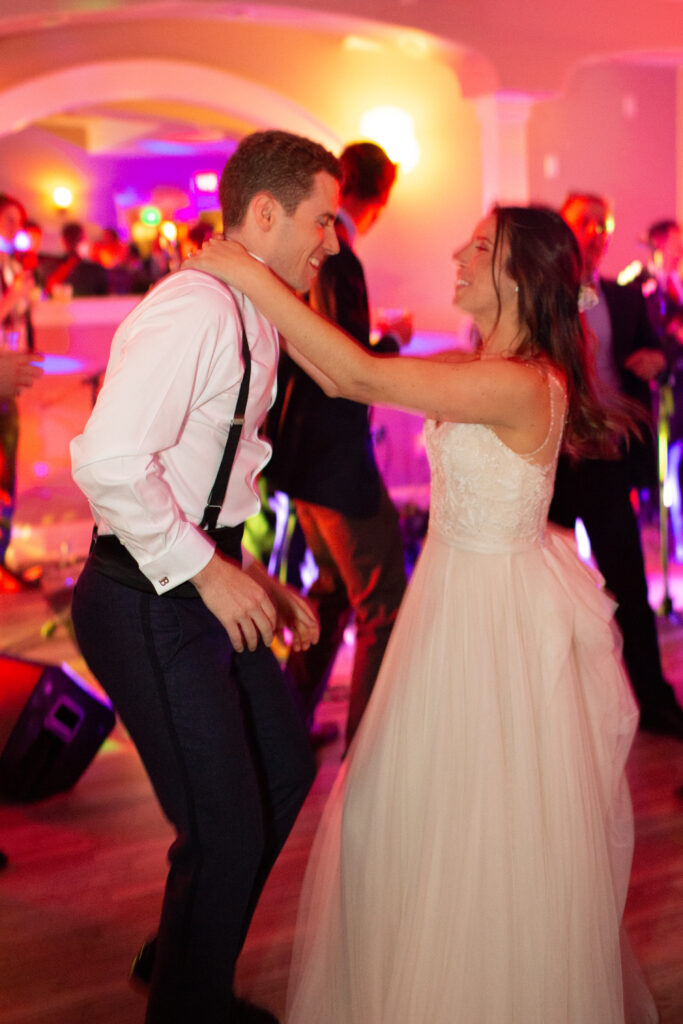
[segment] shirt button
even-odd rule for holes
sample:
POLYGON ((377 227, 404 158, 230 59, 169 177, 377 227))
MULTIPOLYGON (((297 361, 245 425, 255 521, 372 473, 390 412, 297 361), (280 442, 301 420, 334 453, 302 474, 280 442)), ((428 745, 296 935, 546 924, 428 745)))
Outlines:
POLYGON ((169 584, 169 577, 165 576, 159 580, 159 585, 163 587, 169 584))

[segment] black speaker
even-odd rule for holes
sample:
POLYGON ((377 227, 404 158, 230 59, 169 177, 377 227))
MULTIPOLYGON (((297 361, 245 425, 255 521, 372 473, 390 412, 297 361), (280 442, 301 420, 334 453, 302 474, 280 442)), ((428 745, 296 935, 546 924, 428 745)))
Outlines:
POLYGON ((108 700, 100 696, 67 665, 56 666, 10 657, 0 657, 0 796, 9 801, 29 802, 45 798, 73 787, 115 724, 114 710, 108 700))

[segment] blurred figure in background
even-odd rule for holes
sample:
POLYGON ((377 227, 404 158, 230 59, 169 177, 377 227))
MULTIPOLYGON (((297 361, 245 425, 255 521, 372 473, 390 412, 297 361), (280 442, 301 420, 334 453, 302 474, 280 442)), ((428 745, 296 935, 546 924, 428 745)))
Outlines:
POLYGON ((153 243, 149 255, 145 257, 144 262, 145 269, 152 285, 171 272, 174 268, 172 247, 163 234, 158 233, 153 243))
POLYGON ((107 273, 109 293, 113 295, 134 294, 144 294, 149 288, 152 282, 147 264, 142 256, 138 245, 134 242, 130 242, 126 247, 124 259, 118 264, 107 269, 107 273))
POLYGON ((114 268, 127 260, 128 248, 126 244, 121 238, 118 231, 114 228, 109 227, 103 229, 99 237, 92 245, 92 258, 107 269, 114 268))
MULTIPOLYGON (((373 687, 406 584, 403 550, 398 517, 375 461, 367 405, 343 399, 332 399, 283 353, 278 376, 278 397, 267 424, 274 451, 267 475, 269 484, 294 500, 297 518, 320 573, 309 592, 320 618, 321 634, 317 646, 290 656, 289 667, 304 702, 313 743, 334 739, 334 730, 317 732, 313 723, 314 712, 327 684, 344 631, 353 611, 357 630, 346 736, 347 747, 355 733, 373 687)), ((353 247, 357 236, 368 232, 385 208, 398 171, 380 146, 365 142, 348 145, 340 156, 343 178, 339 212, 335 225, 340 251, 323 262, 310 294, 310 306, 338 324, 366 348, 370 349, 370 315, 365 273, 353 247)), ((404 321, 393 324, 395 335, 381 339, 376 351, 395 351, 410 338, 411 324, 404 321)))
POLYGON ((189 229, 187 235, 183 248, 183 258, 187 258, 200 250, 206 241, 215 233, 212 225, 206 221, 200 220, 189 229))
POLYGON ((107 272, 101 264, 86 257, 87 243, 85 230, 81 224, 71 220, 63 225, 61 232, 64 255, 58 265, 48 276, 45 287, 48 295, 53 296, 64 288, 69 289, 72 297, 100 296, 108 294, 107 272))
MULTIPOLYGON (((683 306, 683 282, 680 277, 683 264, 683 237, 680 225, 675 220, 667 219, 655 223, 648 228, 647 241, 650 251, 650 257, 647 268, 647 272, 642 283, 643 290, 655 329, 661 334, 665 334, 671 326, 671 322, 676 316, 680 319, 683 306)), ((680 331, 680 322, 674 329, 680 331)))
POLYGON ((683 242, 680 225, 673 219, 665 219, 652 224, 647 232, 647 243, 650 250, 650 257, 638 280, 641 285, 652 325, 666 354, 669 368, 668 381, 673 401, 669 422, 668 478, 671 490, 671 520, 676 561, 683 561, 683 512, 681 498, 681 469, 683 449, 683 283, 680 276, 683 259, 683 242))
POLYGON ((0 394, 0 592, 10 592, 19 588, 24 581, 14 575, 4 562, 11 539, 11 528, 16 496, 16 466, 19 431, 19 415, 16 397, 20 389, 12 375, 18 370, 19 354, 34 347, 29 312, 31 294, 35 286, 33 275, 24 269, 15 254, 15 236, 26 224, 26 211, 19 200, 3 193, 0 197, 0 324, 1 330, 0 351, 10 353, 4 364, 4 374, 10 374, 8 385, 0 394))
MULTIPOLYGON (((654 614, 650 606, 639 529, 629 494, 636 481, 632 471, 632 449, 655 457, 651 431, 644 429, 644 443, 639 446, 633 438, 629 449, 618 459, 588 458, 573 463, 566 454, 560 457, 549 519, 572 530, 578 517, 583 521, 598 568, 617 603, 616 618, 623 636, 623 656, 641 712, 640 728, 671 735, 683 741, 683 714, 672 689, 663 676, 654 614)), ((612 390, 641 403, 644 420, 651 421, 650 382, 665 370, 666 359, 650 323, 640 287, 633 285, 622 286, 599 275, 599 268, 608 246, 613 220, 608 200, 596 195, 573 193, 568 196, 560 212, 576 236, 583 258, 583 288, 594 291, 597 303, 584 314, 597 343, 596 367, 598 383, 607 394, 612 390)))
POLYGON ((25 238, 25 244, 16 255, 23 269, 30 272, 33 276, 36 287, 42 290, 48 273, 54 268, 55 262, 52 258, 42 251, 43 233, 41 225, 32 220, 27 220, 24 225, 23 230, 25 238))

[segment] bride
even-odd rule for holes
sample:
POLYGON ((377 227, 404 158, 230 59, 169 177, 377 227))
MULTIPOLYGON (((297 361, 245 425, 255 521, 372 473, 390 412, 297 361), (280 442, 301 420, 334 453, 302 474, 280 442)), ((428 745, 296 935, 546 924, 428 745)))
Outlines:
POLYGON ((623 769, 637 724, 637 709, 622 669, 612 603, 566 539, 547 527, 547 515, 560 445, 576 457, 609 452, 629 425, 622 412, 601 407, 594 392, 579 310, 580 256, 572 233, 557 214, 547 209, 501 207, 478 225, 470 242, 456 254, 455 305, 471 315, 481 338, 476 353, 452 352, 440 360, 371 356, 310 310, 236 243, 215 240, 187 265, 214 274, 248 295, 281 332, 291 355, 329 394, 423 412, 432 479, 429 533, 408 589, 367 711, 337 779, 316 836, 304 884, 288 997, 287 1024, 649 1024, 658 1017, 621 930, 633 843, 633 820, 623 769))

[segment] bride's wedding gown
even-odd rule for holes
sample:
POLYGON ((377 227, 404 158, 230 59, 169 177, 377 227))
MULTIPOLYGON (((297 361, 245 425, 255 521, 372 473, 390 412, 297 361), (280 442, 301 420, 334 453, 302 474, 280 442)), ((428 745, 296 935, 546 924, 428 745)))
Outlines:
POLYGON ((563 387, 549 374, 550 427, 544 444, 532 455, 516 455, 485 425, 426 422, 425 434, 433 476, 429 532, 394 629, 370 704, 323 815, 305 879, 289 990, 287 1024, 619 1024, 657 1021, 656 1011, 635 966, 622 977, 620 930, 632 855, 633 820, 623 768, 637 724, 637 709, 622 669, 609 598, 600 590, 598 577, 579 561, 570 542, 545 526, 566 407, 563 387))

